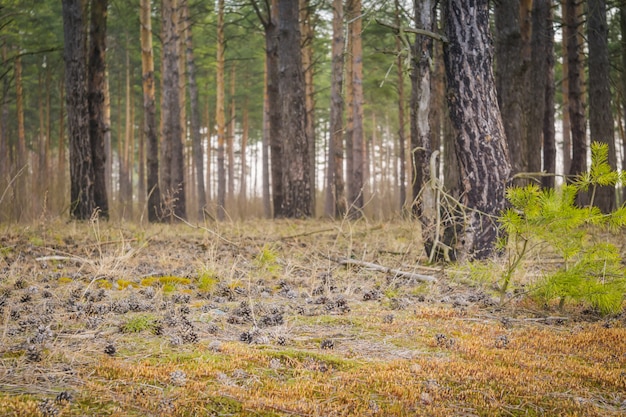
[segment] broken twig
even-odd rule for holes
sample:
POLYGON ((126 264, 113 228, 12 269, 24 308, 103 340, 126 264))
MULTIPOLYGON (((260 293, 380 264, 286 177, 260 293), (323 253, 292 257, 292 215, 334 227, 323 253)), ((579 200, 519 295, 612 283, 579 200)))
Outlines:
POLYGON ((398 276, 421 281, 434 283, 438 280, 433 276, 404 271, 387 267, 373 263, 357 260, 356 259, 340 258, 336 259, 330 258, 332 260, 342 265, 354 265, 361 266, 367 269, 391 274, 398 276))

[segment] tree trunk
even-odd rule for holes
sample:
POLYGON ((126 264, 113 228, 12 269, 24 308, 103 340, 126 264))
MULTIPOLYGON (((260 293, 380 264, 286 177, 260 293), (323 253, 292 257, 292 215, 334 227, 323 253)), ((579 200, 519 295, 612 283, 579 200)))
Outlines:
POLYGON ((189 89, 191 118, 190 116, 191 128, 191 134, 193 150, 193 159, 195 168, 198 208, 198 218, 203 220, 206 204, 206 198, 204 180, 204 164, 201 133, 200 130, 200 108, 198 96, 199 96, 195 71, 195 63, 193 51, 193 39, 192 35, 191 22, 189 18, 188 4, 185 0, 183 7, 184 20, 186 52, 187 68, 187 74, 189 89))
MULTIPOLYGON (((608 160, 611 167, 615 170, 617 164, 611 101, 610 74, 610 67, 608 45, 608 29, 605 0, 588 0, 588 7, 587 31, 589 56, 588 62, 589 78, 589 120, 591 137, 595 141, 606 143, 609 149, 608 160)), ((614 186, 602 186, 597 190, 593 203, 605 213, 610 212, 616 208, 616 195, 614 186)))
MULTIPOLYGON (((527 92, 527 99, 526 136, 525 140, 528 145, 528 159, 529 163, 527 171, 534 173, 540 172, 542 163, 540 155, 530 157, 533 150, 541 150, 546 101, 546 93, 548 78, 548 58, 553 52, 548 38, 551 32, 548 26, 549 22, 550 0, 535 0, 533 5, 532 20, 531 56, 529 76, 530 81, 527 92)), ((544 152, 544 160, 546 156, 547 148, 544 152)))
MULTIPOLYGON (((395 41, 397 51, 398 55, 396 60, 398 87, 398 142, 399 148, 400 170, 399 206, 402 211, 406 203, 406 170, 405 163, 406 159, 405 146, 405 111, 404 76, 404 67, 403 62, 404 58, 402 52, 403 44, 400 38, 401 35, 397 35, 395 41)), ((401 10, 399 0, 394 0, 394 11, 395 25, 400 28, 402 24, 401 17, 401 10)))
POLYGON ((309 176, 311 182, 310 186, 311 192, 311 203, 312 211, 315 212, 316 190, 316 146, 315 123, 315 99, 313 43, 315 35, 311 16, 314 12, 313 5, 310 4, 310 0, 300 0, 300 18, 302 42, 302 63, 304 72, 305 86, 306 129, 306 135, 309 146, 309 167, 310 171, 309 176))
POLYGON ((343 165, 343 117, 344 103, 342 94, 343 84, 344 58, 343 0, 333 0, 333 27, 331 83, 330 124, 330 130, 328 158, 328 165, 325 210, 325 215, 332 218, 341 217, 346 213, 346 202, 344 194, 343 165))
MULTIPOLYGON (((550 0, 542 3, 542 7, 547 8, 547 27, 545 31, 546 41, 545 49, 546 53, 546 69, 547 75, 544 101, 545 101, 543 121, 543 171, 552 174, 556 174, 556 161, 555 114, 555 90, 554 67, 555 63, 554 54, 554 41, 553 14, 550 0)), ((545 188, 555 188, 555 176, 546 176, 542 178, 542 186, 545 188)), ((537 17, 544 16, 544 12, 537 11, 537 17)))
POLYGON ((363 74, 363 67, 362 58, 363 58, 361 33, 362 31, 361 0, 350 0, 351 4, 350 10, 354 20, 352 24, 351 37, 351 52, 352 68, 350 82, 352 85, 352 116, 353 120, 352 139, 353 166, 352 182, 349 213, 352 218, 357 218, 363 215, 365 184, 364 180, 365 168, 365 140, 363 126, 363 101, 364 103, 362 82, 363 74))
POLYGON ((498 216, 505 205, 505 190, 511 171, 504 129, 498 107, 492 65, 491 39, 489 32, 489 21, 488 0, 477 0, 471 4, 462 0, 451 0, 443 3, 443 12, 448 40, 444 50, 444 56, 449 89, 448 102, 452 122, 457 131, 456 152, 459 159, 464 194, 461 200, 468 209, 462 235, 458 244, 460 258, 484 259, 493 253, 499 230, 492 216, 498 216))
POLYGON ((234 145, 234 141, 236 126, 235 95, 235 90, 236 68, 234 62, 231 66, 230 77, 230 96, 229 119, 226 129, 226 143, 228 162, 228 179, 227 198, 230 204, 234 199, 235 187, 235 176, 234 174, 235 170, 234 145))
POLYGON ((162 7, 163 59, 163 77, 162 110, 163 141, 164 147, 162 161, 164 165, 163 182, 167 201, 166 208, 171 211, 169 219, 173 221, 175 217, 186 218, 183 147, 182 138, 179 73, 179 62, 180 58, 178 24, 178 0, 163 0, 162 7))
MULTIPOLYGON (((619 10, 621 37, 621 53, 622 67, 623 69, 621 75, 621 88, 622 106, 624 126, 622 131, 626 132, 626 0, 621 0, 620 3, 619 10)), ((622 141, 622 171, 626 173, 626 141, 623 136, 622 141)), ((626 181, 622 181, 622 205, 626 200, 626 181)))
POLYGON ((150 222, 156 222, 161 221, 163 215, 161 209, 161 196, 159 182, 159 156, 156 116, 154 65, 152 41, 151 11, 150 0, 141 0, 140 6, 142 65, 144 122, 144 130, 146 138, 147 194, 148 192, 148 218, 150 222))
MULTIPOLYGON (((28 184, 27 178, 29 173, 27 157, 24 112, 24 97, 23 88, 22 65, 21 57, 18 56, 15 60, 15 75, 17 126, 17 147, 15 168, 12 176, 16 178, 14 189, 14 212, 18 221, 27 212, 28 206, 27 196, 29 195, 28 184)), ((82 62, 84 69, 84 59, 82 62)))
POLYGON ((224 65, 224 0, 218 0, 217 48, 216 71, 216 114, 217 136, 217 173, 218 177, 217 192, 217 219, 221 221, 225 219, 226 211, 225 207, 226 185, 224 157, 225 145, 225 111, 224 106, 225 102, 224 65))
POLYGON ((80 220, 85 220, 90 218, 96 207, 94 195, 94 174, 91 143, 89 137, 89 112, 87 98, 87 88, 86 47, 84 13, 81 0, 63 0, 64 42, 65 75, 70 151, 71 202, 70 213, 73 218, 80 220))
POLYGON ((278 4, 279 12, 279 42, 278 53, 280 73, 279 84, 281 115, 281 138, 283 154, 283 196, 282 215, 291 218, 307 217, 311 215, 311 208, 310 169, 309 146, 306 135, 306 120, 305 89, 300 42, 301 38, 298 19, 299 15, 299 2, 288 0, 279 0, 278 4))
POLYGON ((272 206, 270 190, 270 160, 269 156, 270 152, 270 123, 269 106, 268 83, 268 66, 267 59, 264 68, 264 91, 263 114, 262 153, 262 194, 264 218, 268 219, 272 217, 272 206))
MULTIPOLYGON (((567 30, 567 47, 569 102, 569 115, 571 126, 572 158, 569 172, 570 178, 570 182, 577 175, 587 170, 587 161, 586 128, 585 111, 583 95, 583 83, 582 78, 583 66, 580 53, 582 46, 579 35, 582 17, 580 14, 581 8, 576 0, 566 0, 563 20, 567 30)), ((579 193, 578 203, 582 205, 586 204, 583 196, 579 193)))
POLYGON ((248 97, 247 95, 244 100, 242 112, 242 125, 241 148, 241 170, 240 189, 239 196, 241 211, 246 204, 247 182, 247 148, 249 133, 249 120, 248 97))
POLYGON ((107 180, 105 169, 107 156, 105 152, 105 145, 104 136, 107 129, 104 119, 104 115, 106 63, 106 32, 108 0, 92 0, 91 5, 88 83, 89 123, 89 134, 93 160, 94 182, 94 194, 95 204, 99 211, 99 215, 104 218, 108 218, 109 214, 107 190, 106 184, 107 180))
POLYGON ((525 96, 528 84, 527 79, 530 57, 525 55, 526 47, 522 34, 521 25, 526 16, 520 16, 521 4, 528 0, 503 0, 495 3, 495 17, 497 38, 495 58, 496 62, 496 85, 498 96, 498 101, 501 112, 508 146, 510 150, 511 162, 513 173, 524 172, 528 171, 529 165, 528 153, 530 148, 524 130, 525 122, 525 96))

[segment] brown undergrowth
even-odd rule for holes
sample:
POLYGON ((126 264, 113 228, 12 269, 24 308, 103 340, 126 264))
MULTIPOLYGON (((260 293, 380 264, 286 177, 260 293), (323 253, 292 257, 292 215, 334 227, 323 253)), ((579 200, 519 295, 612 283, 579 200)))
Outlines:
POLYGON ((27 227, 3 226, 0 242, 0 415, 14 416, 293 416, 376 416, 527 415, 614 416, 626 414, 626 324, 625 315, 602 318, 581 310, 551 311, 513 293, 504 307, 488 284, 472 282, 457 266, 425 266, 416 224, 400 220, 391 223, 288 221, 208 224, 196 229, 188 225, 76 224, 53 223, 27 227), (358 265, 342 266, 332 260, 339 258, 354 259, 437 278, 434 284, 367 270, 358 265))

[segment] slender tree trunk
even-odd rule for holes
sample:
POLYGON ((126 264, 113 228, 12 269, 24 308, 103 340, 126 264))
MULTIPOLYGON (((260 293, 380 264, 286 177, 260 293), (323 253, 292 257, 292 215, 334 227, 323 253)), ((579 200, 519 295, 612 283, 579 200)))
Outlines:
MULTIPOLYGON (((525 53, 528 49, 522 31, 522 25, 527 17, 521 14, 522 4, 529 0, 503 0, 495 3, 495 19, 497 36, 495 58, 497 66, 496 79, 499 106, 501 110, 507 141, 510 152, 512 169, 514 173, 529 171, 529 161, 528 156, 530 148, 524 130, 525 122, 525 97, 528 85, 527 78, 530 58, 530 54, 525 53)), ((540 126, 537 121, 530 121, 540 126)))
POLYGON ((569 66, 567 54, 567 47, 569 36, 568 28, 565 22, 565 15, 567 8, 567 0, 561 0, 561 17, 562 23, 561 27, 562 37, 561 45, 562 51, 562 81, 561 85, 562 109, 562 148, 563 172, 566 176, 570 171, 572 159, 571 127, 569 107, 569 66))
POLYGON ((91 0, 90 37, 88 81, 89 127, 89 134, 93 160, 94 182, 94 194, 95 204, 99 211, 99 215, 104 218, 109 218, 109 209, 106 183, 107 179, 105 170, 107 156, 105 152, 105 145, 104 136, 107 129, 104 118, 106 63, 106 32, 108 0, 91 0))
POLYGON ((264 95, 263 118, 262 154, 262 195, 264 216, 267 220, 272 217, 272 212, 270 188, 270 161, 269 157, 270 145, 270 123, 269 106, 268 83, 268 66, 267 59, 264 68, 264 95))
POLYGON ((354 156, 353 147, 354 125, 354 113, 353 109, 354 105, 353 90, 353 67, 354 61, 352 57, 352 48, 354 24, 354 14, 352 0, 346 0, 345 7, 347 31, 346 29, 345 54, 345 129, 345 150, 344 150, 346 165, 345 175, 347 211, 351 211, 352 199, 354 193, 354 156))
MULTIPOLYGON (((621 52, 622 68, 626 69, 626 0, 621 0, 619 6, 620 27, 621 33, 621 52)), ((626 70, 623 69, 621 76, 621 90, 623 118, 624 123, 623 130, 626 133, 626 70)), ((626 140, 622 136, 622 171, 626 173, 626 140)), ((626 200, 626 181, 622 181, 622 205, 626 200)))
POLYGON ((236 126, 235 94, 236 67, 234 63, 231 65, 230 78, 230 96, 229 119, 226 129, 226 142, 228 162, 228 179, 227 198, 230 203, 234 200, 235 188, 235 174, 234 141, 236 126))
POLYGON ((148 216, 149 222, 154 222, 161 221, 162 217, 161 204, 161 196, 159 182, 159 152, 156 119, 156 112, 154 66, 152 39, 151 12, 150 0, 141 0, 140 5, 142 65, 144 121, 144 130, 146 137, 146 164, 147 170, 148 216))
POLYGON ((353 166, 352 185, 350 199, 350 209, 351 217, 359 217, 363 215, 365 184, 364 180, 365 168, 365 140, 363 126, 363 88, 362 84, 363 74, 362 58, 363 58, 361 33, 362 29, 361 0, 351 0, 351 10, 354 20, 351 33, 352 37, 351 47, 352 71, 351 77, 353 106, 352 105, 353 127, 352 133, 353 155, 353 166))
POLYGON ((58 156, 57 165, 58 181, 57 181, 60 197, 59 202, 62 207, 66 199, 66 193, 67 189, 66 187, 67 169, 65 135, 65 87, 64 76, 59 83, 59 94, 60 98, 59 105, 59 119, 58 156))
POLYGON ((163 84, 162 105, 161 109, 162 117, 164 151, 162 160, 164 165, 163 183, 165 188, 168 209, 172 211, 169 218, 173 221, 175 217, 186 218, 186 205, 184 175, 184 162, 181 119, 179 58, 181 58, 179 48, 178 0, 163 0, 162 7, 163 59, 163 84))
MULTIPOLYGON (((399 192, 399 200, 400 210, 406 205, 406 169, 405 164, 406 158, 405 147, 406 149, 405 138, 405 111, 404 76, 404 67, 403 62, 404 58, 401 52, 403 45, 399 34, 395 39, 398 55, 396 60, 398 87, 398 138, 400 165, 399 192)), ((395 8, 394 13, 395 23, 397 27, 401 27, 402 23, 401 18, 401 12, 399 0, 395 0, 394 3, 395 8)), ((430 4, 429 0, 427 3, 430 4)))
POLYGON ((14 198, 16 219, 19 220, 22 215, 28 212, 28 203, 26 198, 29 194, 28 185, 28 180, 27 180, 29 169, 26 167, 28 163, 27 158, 24 113, 24 99, 23 88, 22 65, 21 57, 18 56, 15 60, 15 70, 16 105, 17 127, 17 147, 15 168, 12 177, 17 176, 14 187, 14 198))
MULTIPOLYGON (((9 101, 10 77, 6 76, 2 78, 1 88, 0 115, 0 183, 2 188, 7 187, 10 180, 9 176, 10 172, 9 141, 8 125, 9 115, 9 101)), ((6 43, 2 45, 1 52, 2 62, 6 62, 7 58, 7 49, 6 43)), ((5 220, 2 216, 0 219, 5 220)))
POLYGON ((304 73, 305 84, 306 132, 307 141, 309 145, 309 167, 310 171, 309 176, 311 183, 310 187, 311 191, 311 204, 313 212, 315 211, 316 191, 316 146, 315 123, 315 96, 313 54, 313 44, 315 33, 311 16, 314 12, 313 5, 310 4, 310 0, 300 0, 300 18, 302 42, 302 62, 304 73))
POLYGON ((488 0, 477 0, 471 4, 462 0, 452 0, 443 3, 443 11, 449 43, 445 45, 444 54, 449 91, 448 102, 452 121, 457 131, 456 152, 459 159, 464 194, 461 200, 469 210, 461 239, 458 243, 461 258, 467 257, 481 259, 492 255, 498 235, 498 228, 492 216, 498 216, 505 205, 505 190, 511 171, 504 129, 498 107, 492 65, 491 40, 489 30, 488 0))
POLYGON ((332 53, 331 88, 330 127, 328 166, 325 211, 325 215, 329 217, 342 217, 346 212, 346 202, 344 194, 343 165, 343 117, 344 103, 342 94, 343 84, 344 58, 343 0, 333 0, 333 30, 332 53))
POLYGON ((187 75, 189 88, 190 108, 191 135, 193 150, 193 164, 195 168, 199 220, 203 218, 206 205, 206 198, 204 180, 204 163, 201 134, 200 129, 200 108, 198 96, 199 96, 196 78, 195 63, 193 51, 193 41, 191 23, 189 18, 188 3, 186 0, 183 6, 184 19, 183 23, 185 30, 185 37, 187 68, 187 75))
POLYGON ((225 166, 224 162, 225 140, 225 111, 224 107, 225 101, 224 68, 224 0, 218 0, 217 48, 216 87, 217 92, 216 97, 216 114, 217 136, 217 173, 218 177, 217 192, 217 218, 221 221, 225 219, 226 209, 225 211, 226 189, 225 166))
POLYGON ((246 96, 244 100, 242 112, 242 125, 241 148, 241 168, 240 191, 239 195, 240 205, 243 208, 246 202, 247 184, 247 148, 249 132, 249 120, 248 97, 246 96))
MULTIPOLYGON (((615 170, 617 165, 614 132, 614 123, 612 115, 610 79, 610 68, 608 44, 608 30, 606 4, 606 0, 588 0, 588 7, 587 32, 589 55, 588 63, 589 77, 589 115, 590 133, 593 140, 607 144, 609 149, 608 162, 615 170)), ((616 206, 616 194, 614 186, 603 186, 598 189, 593 203, 605 213, 611 212, 616 206)))
MULTIPOLYGON (((548 53, 545 57, 546 61, 546 68, 547 76, 546 81, 544 114, 543 121, 543 171, 549 173, 556 174, 556 156, 557 154, 555 132, 555 102, 554 55, 554 42, 553 13, 550 1, 545 1, 544 4, 548 8, 547 19, 546 42, 545 49, 548 53)), ((542 186, 545 188, 555 188, 555 176, 546 176, 542 178, 542 186)), ((538 13, 539 16, 543 16, 543 13, 538 13)))
POLYGON ((312 201, 311 194, 309 146, 306 135, 306 120, 305 87, 300 43, 301 39, 298 20, 299 14, 299 2, 290 0, 279 0, 278 4, 279 12, 279 41, 278 55, 281 74, 279 81, 279 88, 281 108, 281 140, 283 148, 283 196, 282 215, 292 218, 309 217, 312 212, 312 201))
MULTIPOLYGON (((580 54, 582 46, 578 32, 581 25, 580 19, 583 17, 580 14, 581 9, 576 0, 567 0, 565 4, 564 17, 564 24, 567 28, 567 58, 568 64, 569 114, 571 126, 572 154, 572 159, 569 174, 572 181, 574 176, 587 171, 587 155, 585 110, 583 96, 583 83, 582 79, 583 65, 580 54)), ((583 205, 586 204, 585 197, 580 194, 578 203, 583 205)))
POLYGON ((85 24, 84 12, 81 0, 63 0, 64 40, 64 57, 66 65, 65 74, 67 92, 66 97, 67 103, 70 152, 71 204, 70 213, 73 218, 80 220, 90 219, 96 207, 94 195, 94 174, 91 145, 89 137, 89 112, 87 98, 87 82, 85 24))

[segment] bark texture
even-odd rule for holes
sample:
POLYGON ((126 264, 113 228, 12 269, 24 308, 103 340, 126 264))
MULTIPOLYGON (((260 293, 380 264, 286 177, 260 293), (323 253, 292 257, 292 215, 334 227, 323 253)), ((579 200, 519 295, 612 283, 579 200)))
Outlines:
POLYGON ((300 43, 301 39, 298 20, 299 14, 299 2, 290 0, 279 0, 278 6, 279 12, 279 42, 278 53, 280 74, 279 81, 280 106, 281 110, 281 134, 283 165, 283 194, 282 215, 291 218, 309 217, 312 213, 311 196, 309 145, 307 142, 306 129, 305 87, 300 43))
POLYGON ((179 12, 178 7, 178 0, 163 0, 162 5, 163 61, 163 85, 161 114, 162 118, 162 130, 163 142, 162 163, 164 164, 162 181, 166 195, 166 207, 170 212, 170 221, 177 217, 186 218, 183 146, 182 141, 181 111, 180 100, 180 74, 179 69, 180 49, 180 37, 178 29, 179 12))
POLYGON ((161 206, 161 194, 159 184, 159 151, 156 120, 154 65, 152 38, 151 11, 150 0, 141 0, 140 5, 141 10, 140 15, 141 29, 140 33, 142 56, 142 81, 143 91, 144 129, 146 140, 146 160, 147 176, 146 181, 148 198, 147 209, 149 222, 156 222, 161 221, 162 217, 161 206))
POLYGON ((442 4, 447 36, 449 41, 444 50, 444 55, 448 85, 448 103, 451 119, 457 132, 456 151, 461 168, 461 178, 463 193, 462 201, 468 209, 462 235, 457 245, 460 258, 486 258, 492 254, 497 237, 497 225, 493 218, 505 207, 505 188, 511 172, 504 130, 498 106, 492 69, 492 56, 489 23, 488 0, 478 0, 469 2, 462 0, 450 0, 442 4))
MULTIPOLYGON (((610 77, 610 68, 608 44, 608 30, 606 4, 606 0, 588 0, 588 17, 587 24, 589 57, 588 61, 589 77, 589 119, 591 140, 608 144, 609 150, 609 163, 613 169, 616 169, 616 153, 611 102, 610 77)), ((593 203, 606 214, 616 208, 616 194, 614 186, 605 186, 598 189, 593 203)))
POLYGON ((333 27, 332 50, 331 89, 330 122, 329 150, 325 209, 325 215, 329 217, 342 217, 347 210, 345 197, 343 171, 343 117, 344 103, 342 94, 344 65, 344 29, 343 21, 344 17, 343 6, 343 0, 333 0, 333 27))
POLYGON ((87 82, 85 24, 84 13, 81 0, 63 0, 64 44, 65 77, 70 153, 71 202, 70 213, 73 218, 80 220, 85 220, 90 218, 96 207, 94 196, 94 174, 91 144, 89 138, 89 113, 87 97, 87 82))
POLYGON ((89 133, 93 158, 94 184, 94 195, 95 203, 101 217, 108 218, 109 214, 105 169, 107 156, 105 152, 105 133, 108 129, 104 121, 106 53, 106 32, 108 0, 91 0, 89 64, 88 79, 89 133))

